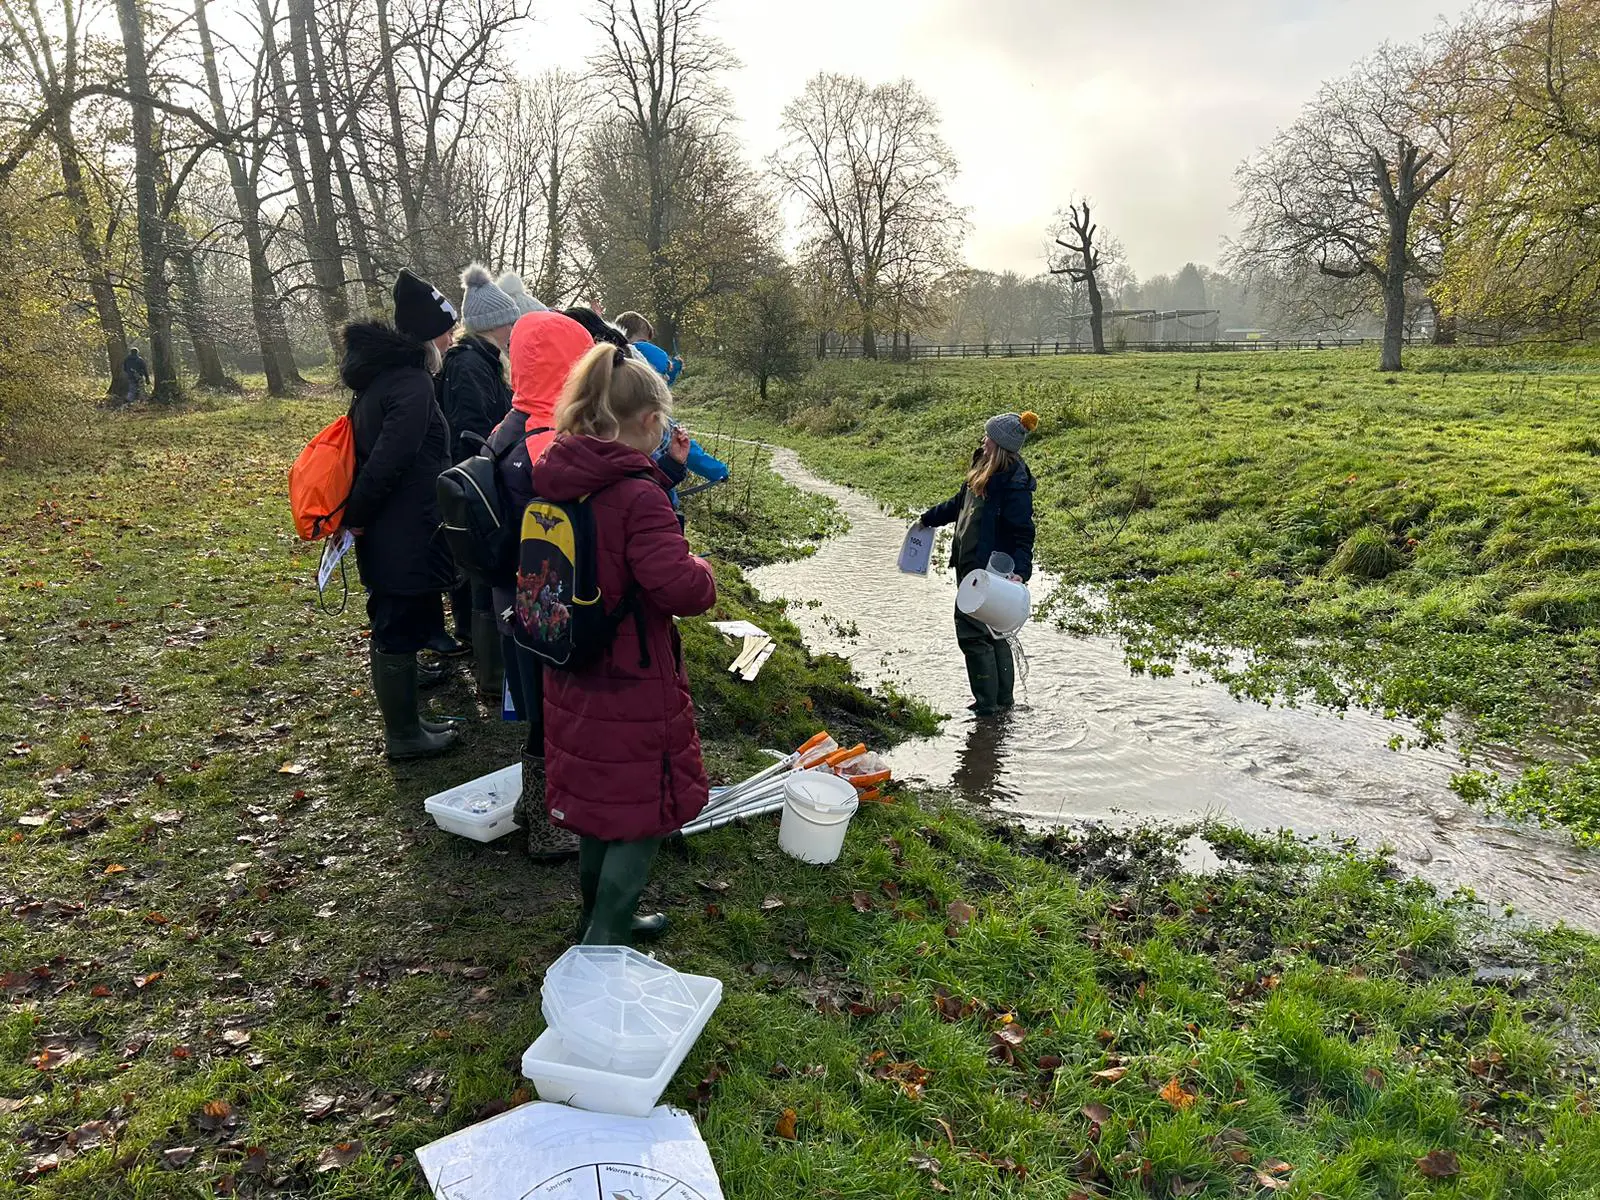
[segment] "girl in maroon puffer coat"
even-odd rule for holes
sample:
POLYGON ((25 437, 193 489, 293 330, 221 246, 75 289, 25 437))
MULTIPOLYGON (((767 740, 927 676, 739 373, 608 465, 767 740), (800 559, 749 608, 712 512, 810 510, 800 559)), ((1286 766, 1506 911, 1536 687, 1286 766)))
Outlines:
POLYGON ((709 798, 695 715, 674 617, 700 615, 715 605, 716 591, 711 567, 689 550, 665 490, 671 484, 649 457, 660 443, 672 402, 664 382, 648 365, 602 343, 574 367, 556 412, 557 437, 532 469, 534 491, 548 500, 568 501, 589 495, 594 524, 598 579, 603 596, 619 599, 636 585, 643 619, 621 621, 610 649, 597 663, 577 671, 545 669, 546 802, 552 823, 580 834, 579 870, 584 909, 585 944, 630 944, 635 933, 658 933, 665 918, 634 918, 659 841, 698 815, 709 798))

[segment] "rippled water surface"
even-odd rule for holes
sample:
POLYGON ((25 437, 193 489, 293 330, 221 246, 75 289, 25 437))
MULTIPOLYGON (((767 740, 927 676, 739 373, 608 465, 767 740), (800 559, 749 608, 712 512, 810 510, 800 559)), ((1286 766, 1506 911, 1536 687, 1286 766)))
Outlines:
MULTIPOLYGON (((1392 845, 1399 865, 1444 887, 1471 886, 1486 903, 1511 905, 1527 916, 1600 930, 1595 856, 1551 834, 1486 817, 1460 801, 1446 786, 1456 762, 1448 751, 1389 750, 1394 725, 1370 715, 1272 707, 1234 700, 1221 688, 1183 675, 1161 681, 1129 674, 1118 645, 1109 639, 1073 637, 1044 624, 1029 624, 1021 634, 1028 665, 1017 711, 998 721, 974 721, 964 710, 970 699, 953 629, 954 578, 946 571, 923 578, 899 574, 895 564, 905 527, 868 496, 817 478, 788 450, 774 449, 772 466, 793 485, 832 497, 847 512, 852 528, 808 559, 757 569, 750 577, 765 597, 784 597, 811 647, 841 653, 871 682, 889 681, 956 717, 936 737, 909 742, 890 753, 897 776, 955 789, 967 799, 1039 821, 1220 818, 1247 828, 1357 837, 1366 846, 1392 845)), ((1035 577, 1035 596, 1044 595, 1050 581, 1035 577)))

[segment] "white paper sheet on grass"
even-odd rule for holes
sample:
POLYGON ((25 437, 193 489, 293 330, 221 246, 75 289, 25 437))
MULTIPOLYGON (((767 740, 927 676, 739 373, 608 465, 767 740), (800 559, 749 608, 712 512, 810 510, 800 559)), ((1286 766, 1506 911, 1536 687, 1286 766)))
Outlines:
POLYGON ((742 620, 711 622, 711 627, 729 636, 739 639, 747 637, 767 637, 766 632, 759 627, 748 621, 742 620))
POLYGON ((620 1117, 538 1102, 529 1103, 417 1149, 416 1155, 436 1200, 724 1200, 715 1169, 692 1117, 663 1105, 647 1118, 620 1117))

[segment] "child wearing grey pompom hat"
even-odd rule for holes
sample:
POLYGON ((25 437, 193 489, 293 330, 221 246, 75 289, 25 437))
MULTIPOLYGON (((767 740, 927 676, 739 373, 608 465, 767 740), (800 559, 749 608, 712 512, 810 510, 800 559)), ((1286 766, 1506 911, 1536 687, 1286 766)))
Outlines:
POLYGON ((499 278, 498 285, 518 306, 523 314, 536 311, 547 311, 549 307, 528 293, 524 281, 520 275, 513 272, 507 272, 499 278))
MULTIPOLYGON (((956 495, 924 513, 917 523, 926 529, 954 524, 951 564, 960 579, 987 566, 995 551, 1012 558, 1014 578, 1024 582, 1031 576, 1035 527, 1033 511, 1035 480, 1019 453, 1040 419, 1032 412, 996 414, 984 424, 985 440, 976 453, 962 487, 956 495)), ((955 617, 957 640, 964 657, 974 701, 970 708, 979 717, 992 717, 1014 707, 1015 664, 1008 641, 957 607, 955 617)))
POLYGON ((464 332, 469 335, 479 335, 514 324, 523 313, 516 301, 495 283, 488 269, 481 264, 473 263, 463 272, 461 280, 465 295, 462 304, 462 321, 464 332))
MULTIPOLYGON (((439 381, 439 402, 453 436, 451 462, 475 454, 509 410, 513 396, 506 378, 506 357, 512 328, 523 314, 515 300, 496 284, 485 265, 474 263, 463 272, 462 335, 445 355, 439 381)), ((470 645, 479 696, 493 703, 501 694, 503 670, 498 632, 494 622, 489 588, 465 582, 450 593, 458 640, 470 645)))

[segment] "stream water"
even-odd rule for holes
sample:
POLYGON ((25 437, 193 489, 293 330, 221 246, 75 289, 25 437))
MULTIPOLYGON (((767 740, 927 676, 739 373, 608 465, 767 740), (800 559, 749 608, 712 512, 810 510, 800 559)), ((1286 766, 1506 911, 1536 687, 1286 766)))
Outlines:
MULTIPOLYGON (((749 577, 766 598, 783 598, 811 648, 846 656, 868 683, 888 682, 954 716, 935 737, 908 742, 889 753, 897 777, 953 790, 968 801, 1039 823, 1218 819, 1249 829, 1356 838, 1365 847, 1393 846, 1398 866, 1449 890, 1468 886, 1495 911, 1508 904, 1527 917, 1600 931, 1600 857, 1576 848, 1561 836, 1489 817, 1463 803, 1446 786, 1457 761, 1448 750, 1390 750, 1395 725, 1375 716, 1258 705, 1186 675, 1161 680, 1130 674, 1115 640, 1072 636, 1045 623, 1030 623, 1020 634, 1027 665, 1016 711, 998 720, 976 721, 965 710, 970 698, 953 628, 955 579, 940 569, 925 578, 900 574, 895 564, 906 526, 862 493, 823 480, 806 470, 792 451, 773 448, 772 468, 794 486, 832 498, 846 512, 851 528, 809 558, 757 569, 749 577)), ((1052 580, 1035 575, 1034 596, 1047 595, 1052 580)))

